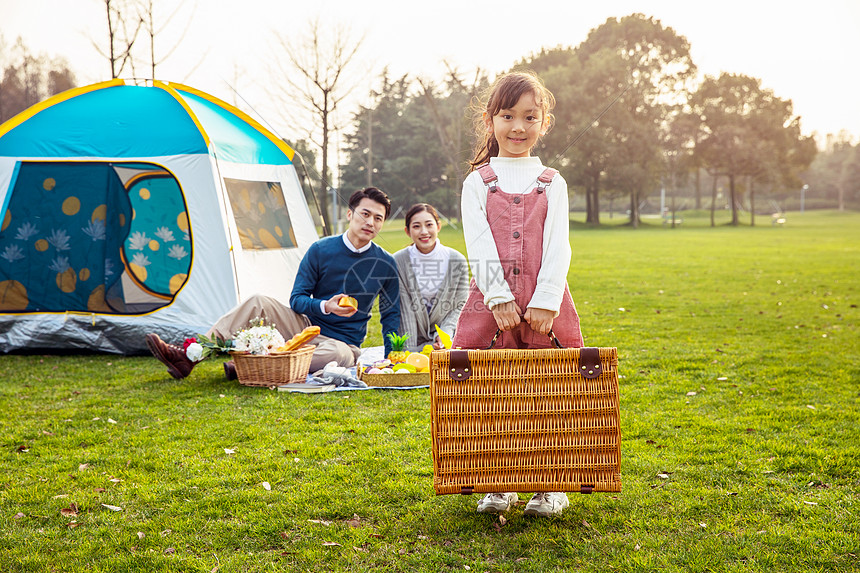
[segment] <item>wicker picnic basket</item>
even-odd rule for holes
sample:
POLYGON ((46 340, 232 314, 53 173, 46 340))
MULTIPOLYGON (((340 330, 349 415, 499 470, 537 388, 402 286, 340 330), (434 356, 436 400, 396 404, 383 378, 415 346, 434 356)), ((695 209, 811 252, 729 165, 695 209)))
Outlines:
POLYGON ((469 350, 433 351, 431 355, 431 413, 434 472, 434 488, 437 494, 508 492, 617 492, 621 490, 620 465, 619 399, 616 348, 556 349, 542 350, 469 350))
POLYGON ((304 345, 296 350, 265 355, 258 355, 241 352, 229 352, 235 364, 239 383, 243 385, 257 387, 269 387, 306 381, 315 347, 315 345, 304 345))

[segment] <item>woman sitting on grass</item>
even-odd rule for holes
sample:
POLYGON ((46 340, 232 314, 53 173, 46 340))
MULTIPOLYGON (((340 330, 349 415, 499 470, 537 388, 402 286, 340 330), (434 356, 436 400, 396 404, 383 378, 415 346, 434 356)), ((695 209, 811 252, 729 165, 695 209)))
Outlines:
POLYGON ((400 284, 400 333, 409 334, 407 349, 411 351, 421 351, 428 343, 435 349, 442 349, 443 345, 436 331, 436 326, 453 337, 461 310, 468 294, 468 267, 465 257, 457 251, 441 244, 438 238, 440 222, 437 210, 431 204, 419 203, 411 207, 405 216, 405 233, 414 241, 411 245, 394 253, 400 284))

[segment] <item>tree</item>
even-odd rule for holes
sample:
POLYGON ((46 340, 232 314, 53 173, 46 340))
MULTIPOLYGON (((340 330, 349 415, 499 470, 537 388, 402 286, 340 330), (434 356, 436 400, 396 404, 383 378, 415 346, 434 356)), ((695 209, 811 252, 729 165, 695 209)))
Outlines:
POLYGON ((351 64, 364 39, 354 40, 347 27, 323 25, 318 18, 308 24, 305 35, 295 38, 279 34, 275 37, 287 59, 286 64, 280 58, 276 59, 278 74, 291 89, 271 94, 282 103, 283 108, 292 108, 296 99, 285 94, 297 94, 301 106, 318 119, 318 125, 308 130, 308 138, 321 148, 322 173, 326 183, 319 192, 320 206, 323 213, 326 235, 332 231, 328 219, 328 208, 327 191, 331 183, 328 179, 331 131, 341 128, 336 122, 335 113, 340 103, 349 95, 355 84, 344 84, 346 80, 344 73, 351 64))
POLYGON ((99 43, 92 41, 93 46, 104 57, 108 60, 110 67, 111 79, 118 78, 128 64, 134 74, 134 60, 132 54, 132 50, 143 24, 143 20, 137 13, 133 16, 128 15, 132 10, 128 0, 102 0, 105 8, 108 38, 108 52, 103 51, 99 43))
POLYGON ((860 199, 860 145, 853 144, 847 133, 828 137, 828 145, 824 152, 817 155, 808 172, 804 174, 804 179, 817 197, 825 198, 840 211, 844 210, 847 203, 857 206, 860 199))
POLYGON ((0 124, 31 106, 51 96, 76 86, 74 75, 63 58, 52 59, 43 55, 33 56, 19 38, 13 47, 9 48, 0 36, 0 124))
POLYGON ((545 139, 544 149, 559 158, 558 165, 565 177, 585 188, 588 223, 599 224, 599 192, 603 186, 624 190, 630 196, 630 224, 638 227, 640 197, 659 181, 662 167, 661 147, 667 127, 695 72, 687 40, 659 22, 640 14, 633 14, 619 20, 612 18, 590 32, 587 38, 572 51, 561 49, 546 51, 526 63, 541 74, 557 98, 556 127, 545 139), (581 137, 574 147, 570 146, 577 137, 581 137))
MULTIPOLYGON (((142 27, 149 40, 150 79, 156 79, 156 67, 162 63, 175 52, 181 43, 193 19, 193 15, 196 8, 196 1, 194 4, 186 27, 179 40, 159 58, 156 54, 156 39, 170 24, 180 9, 184 7, 184 3, 179 2, 169 16, 160 20, 155 17, 155 0, 139 0, 139 16, 142 27)), ((193 73, 194 68, 189 73, 193 73)))
MULTIPOLYGON (((379 78, 380 88, 371 92, 371 102, 354 115, 354 132, 345 136, 346 163, 341 168, 341 187, 349 189, 364 186, 370 176, 375 185, 387 193, 395 205, 405 206, 418 202, 433 202, 443 213, 457 208, 449 189, 452 182, 447 174, 448 164, 446 155, 437 142, 431 110, 422 94, 412 94, 413 81, 407 74, 393 80, 385 70, 379 78)), ((442 107, 446 103, 441 100, 436 103, 442 107)), ((459 186, 459 180, 454 185, 459 186)))
POLYGON ((738 225, 738 207, 740 203, 738 185, 742 177, 747 176, 752 181, 777 183, 784 185, 799 185, 798 174, 808 167, 815 155, 815 145, 811 137, 803 137, 800 132, 799 118, 793 117, 791 101, 776 97, 772 91, 762 88, 759 80, 748 76, 723 73, 717 78, 707 76, 692 99, 692 108, 702 121, 705 135, 696 149, 700 159, 712 175, 727 177, 732 215, 731 225, 738 225))

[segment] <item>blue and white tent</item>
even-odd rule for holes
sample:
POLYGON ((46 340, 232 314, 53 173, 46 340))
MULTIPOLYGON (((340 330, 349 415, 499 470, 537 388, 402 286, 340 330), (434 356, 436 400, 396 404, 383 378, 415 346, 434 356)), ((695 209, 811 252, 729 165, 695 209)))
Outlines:
POLYGON ((0 127, 0 351, 47 349, 84 349, 129 354, 145 351, 145 333, 155 331, 167 340, 178 341, 189 333, 204 333, 219 316, 253 293, 267 294, 287 303, 298 265, 307 248, 317 239, 316 227, 293 164, 293 149, 236 107, 184 85, 155 81, 137 86, 118 79, 64 92, 26 110, 0 127))

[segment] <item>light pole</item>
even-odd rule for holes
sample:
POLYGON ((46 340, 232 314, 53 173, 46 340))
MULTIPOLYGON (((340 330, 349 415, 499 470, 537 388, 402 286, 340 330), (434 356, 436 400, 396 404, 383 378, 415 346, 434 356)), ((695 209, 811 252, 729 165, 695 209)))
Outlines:
POLYGON ((805 201, 805 194, 809 187, 807 184, 804 184, 801 189, 800 206, 800 210, 801 214, 804 213, 805 201))

